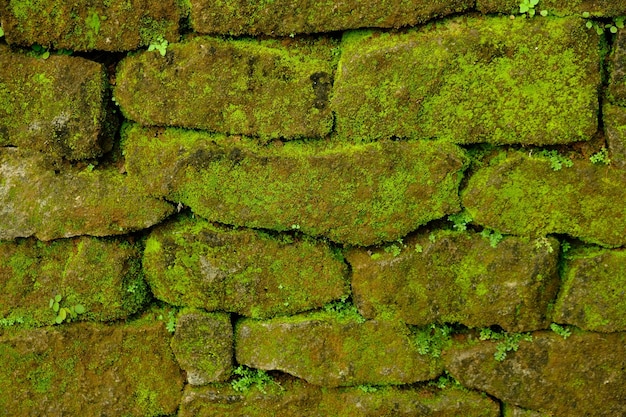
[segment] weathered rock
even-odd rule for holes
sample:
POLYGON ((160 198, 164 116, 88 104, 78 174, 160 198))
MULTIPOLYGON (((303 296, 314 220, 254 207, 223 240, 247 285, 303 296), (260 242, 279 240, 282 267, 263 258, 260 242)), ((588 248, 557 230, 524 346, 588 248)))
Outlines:
POLYGON ((311 33, 336 31, 366 27, 398 28, 404 26, 412 26, 434 18, 468 10, 473 7, 474 2, 466 0, 433 1, 399 0, 382 2, 374 0, 351 2, 293 0, 286 2, 251 2, 247 0, 226 1, 191 0, 191 24, 198 33, 215 33, 235 35, 250 34, 265 34, 275 36, 286 36, 298 33, 311 33))
POLYGON ((610 101, 623 106, 626 105, 626 34, 622 31, 618 31, 612 49, 609 61, 609 83, 607 91, 607 95, 610 101))
POLYGON ((347 280, 347 266, 328 244, 305 237, 273 236, 265 232, 250 230, 233 230, 213 225, 206 221, 182 218, 176 221, 155 229, 147 240, 143 263, 147 278, 155 297, 174 305, 200 307, 209 310, 219 310, 235 312, 242 315, 261 318, 295 313, 316 308, 349 294, 349 284, 347 280))
POLYGON ((419 354, 416 347, 411 341, 409 331, 403 324, 389 321, 362 321, 358 315, 344 315, 324 312, 262 321, 244 319, 238 322, 235 331, 236 361, 247 366, 267 370, 279 370, 301 378, 313 384, 329 387, 369 384, 381 385, 392 384, 403 384, 432 379, 443 371, 441 360, 430 356, 419 354))
MULTIPOLYGON (((79 320, 89 320, 106 321, 124 318, 138 311, 150 297, 140 266, 141 249, 138 245, 115 239, 106 240, 88 237, 82 237, 44 243, 31 239, 14 242, 0 242, 0 281, 4 290, 0 293, 0 326, 18 323, 32 326, 53 325, 58 315, 49 304, 50 297, 61 296, 60 308, 70 308, 78 304, 85 308, 85 312, 72 319, 79 320)), ((72 318, 67 315, 68 321, 72 318)))
POLYGON ((345 388, 331 389, 317 387, 292 378, 284 378, 279 381, 281 387, 269 385, 265 387, 265 393, 255 388, 243 393, 234 390, 228 386, 195 387, 187 386, 184 392, 178 417, 214 417, 246 415, 252 417, 267 417, 279 415, 283 417, 370 417, 379 416, 414 417, 418 416, 447 417, 454 415, 469 417, 495 417, 499 415, 499 406, 492 400, 477 393, 455 389, 438 390, 425 388, 417 388, 399 389, 391 387, 378 387, 372 392, 365 392, 358 388, 345 388))
POLYGON ((80 0, 69 2, 62 0, 8 0, 0 2, 0 13, 6 40, 10 44, 26 46, 36 44, 79 51, 95 50, 114 51, 133 50, 165 39, 172 43, 178 40, 178 24, 181 13, 177 6, 177 0, 80 0))
POLYGON ((589 249, 575 252, 567 255, 563 273, 563 283, 555 306, 553 322, 571 324, 586 330, 606 332, 626 331, 626 252, 622 250, 607 250, 589 249))
POLYGON ((463 203, 475 223, 509 234, 534 237, 555 233, 565 233, 589 242, 607 246, 620 246, 626 244, 626 207, 623 203, 626 199, 626 172, 614 169, 602 164, 593 164, 588 161, 573 160, 573 167, 564 167, 554 170, 549 159, 542 156, 530 156, 519 152, 509 152, 506 157, 491 165, 480 169, 470 177, 467 187, 461 192, 463 203))
POLYGON ((558 240, 544 238, 533 241, 512 237, 505 238, 493 248, 488 240, 475 233, 465 232, 440 231, 429 235, 420 234, 404 240, 404 244, 397 244, 376 250, 356 249, 350 250, 346 256, 352 267, 352 288, 356 305, 363 316, 369 318, 391 314, 407 323, 423 326, 435 322, 456 322, 472 327, 484 327, 498 325, 508 331, 527 331, 547 328, 549 321, 546 316, 549 305, 556 295, 560 282, 557 270, 558 240), (389 248, 399 251, 403 247, 402 252, 394 254, 389 248))
POLYGON ((604 128, 606 136, 606 140, 610 155, 611 164, 618 168, 626 168, 626 108, 616 106, 608 104, 603 107, 603 114, 604 128))
POLYGON ((45 60, 10 51, 8 47, 0 44, 0 138, 0 147, 9 145, 39 150, 51 157, 61 157, 73 160, 97 157, 110 149, 113 133, 107 123, 107 119, 104 71, 102 65, 82 58, 54 55, 45 60))
MULTIPOLYGON (((539 18, 539 12, 546 9, 550 15, 565 16, 573 15, 580 16, 585 12, 589 12, 592 16, 605 17, 610 17, 623 16, 626 12, 626 5, 622 1, 608 0, 577 0, 573 1, 551 0, 541 0, 535 8, 537 18, 539 18)), ((476 0, 476 8, 483 13, 503 13, 515 15, 519 14, 521 0, 476 0)), ((521 18, 521 16, 516 17, 521 18)))
POLYGON ((3 415, 17 416, 38 415, 53 416, 72 415, 99 416, 103 415, 132 416, 158 416, 174 413, 177 409, 183 385, 183 379, 169 347, 169 337, 161 321, 109 326, 84 323, 16 332, 0 336, 0 390, 0 405, 3 415))
POLYGON ((336 130, 340 137, 358 141, 397 137, 408 138, 436 138, 463 144, 484 142, 495 143, 552 144, 588 140, 597 130, 598 97, 597 90, 600 85, 600 58, 597 33, 586 29, 584 21, 578 18, 548 19, 510 19, 506 17, 470 18, 462 17, 399 34, 364 31, 347 33, 342 40, 342 52, 331 105, 336 114, 336 130))
POLYGON ((222 313, 208 313, 190 310, 179 313, 177 317, 175 334, 172 339, 171 346, 176 358, 182 369, 186 371, 188 382, 193 385, 202 385, 212 382, 227 381, 231 375, 233 354, 233 330, 229 315, 222 313))
POLYGON ((181 43, 169 45, 165 58, 156 51, 140 53, 126 58, 119 64, 114 95, 124 114, 131 119, 148 126, 174 126, 204 129, 217 132, 258 136, 266 139, 303 137, 310 138, 326 136, 332 128, 333 116, 327 101, 332 88, 335 60, 332 51, 337 45, 333 40, 283 42, 268 40, 224 40, 206 37, 197 37, 181 43))
POLYGON ((463 151, 453 144, 428 141, 395 142, 385 141, 363 145, 320 142, 288 142, 281 146, 257 146, 250 140, 192 131, 145 129, 135 126, 126 130, 124 141, 127 167, 130 176, 143 181, 142 188, 156 196, 165 196, 172 201, 180 201, 204 218, 226 224, 283 231, 297 229, 310 236, 324 236, 337 242, 365 245, 396 240, 423 224, 459 210, 458 185, 467 159, 463 151))
POLYGON ((501 362, 494 361, 496 342, 483 342, 473 347, 447 351, 446 370, 465 386, 483 391, 507 403, 556 416, 618 416, 626 413, 626 334, 622 333, 605 334, 593 333, 572 334, 567 340, 551 332, 534 333, 532 342, 522 342, 517 352, 509 352, 505 360, 501 362))
POLYGON ((527 410, 513 405, 505 404, 503 406, 503 417, 552 417, 552 414, 547 414, 531 410, 527 410))
POLYGON ((126 177, 113 168, 92 170, 67 167, 60 170, 48 163, 45 156, 41 154, 24 153, 15 148, 0 148, 0 240, 9 240, 19 237, 35 236, 41 240, 49 240, 80 235, 102 236, 123 234, 148 227, 160 221, 173 211, 173 207, 166 202, 143 195, 140 191, 132 187, 126 177))

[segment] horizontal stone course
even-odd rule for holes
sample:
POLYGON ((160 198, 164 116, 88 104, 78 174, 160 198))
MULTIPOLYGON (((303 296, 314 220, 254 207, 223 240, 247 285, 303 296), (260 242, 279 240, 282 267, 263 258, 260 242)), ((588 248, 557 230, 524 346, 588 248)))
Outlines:
MULTIPOLYGON (((535 7, 537 19, 541 10, 547 10, 550 15, 565 16, 571 15, 582 16, 586 11, 595 17, 614 17, 626 15, 626 6, 622 1, 608 0, 571 0, 567 1, 557 0, 541 0, 535 7)), ((476 9, 483 13, 501 13, 517 15, 519 11, 520 0, 476 0, 476 9)))
POLYGON ((470 327, 486 327, 497 325, 508 331, 528 331, 547 328, 549 323, 547 316, 549 304, 554 301, 559 285, 557 266, 559 247, 557 239, 542 239, 534 241, 512 237, 506 238, 493 247, 487 239, 474 232, 439 231, 428 234, 418 234, 393 245, 374 250, 352 249, 345 255, 351 265, 353 298, 360 311, 367 319, 391 314, 407 323, 422 326, 435 322, 460 323, 470 327), (401 253, 393 253, 393 248, 401 253))
POLYGON ((463 151, 453 144, 427 141, 397 142, 387 141, 362 145, 354 145, 331 142, 288 142, 283 145, 259 146, 252 140, 174 129, 144 129, 134 126, 124 132, 124 149, 129 176, 140 182, 143 189, 155 196, 162 196, 190 207, 194 213, 209 220, 231 225, 270 229, 278 231, 297 230, 309 235, 326 237, 336 242, 358 245, 369 245, 383 241, 394 241, 428 222, 459 210, 458 185, 467 160, 463 151))
POLYGON ((125 116, 146 126, 173 126, 202 129, 218 132, 259 136, 265 139, 305 137, 309 138, 322 137, 331 132, 333 117, 328 102, 333 80, 337 44, 328 38, 317 41, 229 40, 207 37, 197 37, 169 46, 165 58, 155 50, 126 57, 119 65, 114 93, 115 98, 125 116))
POLYGON ((99 156, 110 149, 114 133, 107 116, 104 71, 103 65, 82 58, 53 55, 46 59, 37 58, 23 53, 13 52, 6 46, 0 44, 0 120, 0 147, 9 145, 42 151, 50 158, 64 158, 72 160, 92 158, 99 156))
POLYGON ((202 219, 181 218, 176 221, 160 226, 153 231, 148 238, 143 259, 143 267, 155 297, 174 305, 235 312, 242 315, 261 318, 295 313, 320 307, 329 302, 348 295, 347 266, 328 244, 304 237, 275 236, 259 231, 230 229, 213 225, 202 219))
POLYGON ((336 114, 336 132, 339 137, 359 141, 398 137, 427 139, 436 138, 463 144, 486 142, 497 144, 518 143, 544 145, 588 140, 597 130, 598 97, 597 90, 600 85, 600 69, 599 39, 594 30, 589 32, 580 18, 511 20, 507 17, 463 18, 445 20, 423 28, 402 33, 367 31, 347 32, 342 39, 342 53, 336 77, 331 105, 336 114))

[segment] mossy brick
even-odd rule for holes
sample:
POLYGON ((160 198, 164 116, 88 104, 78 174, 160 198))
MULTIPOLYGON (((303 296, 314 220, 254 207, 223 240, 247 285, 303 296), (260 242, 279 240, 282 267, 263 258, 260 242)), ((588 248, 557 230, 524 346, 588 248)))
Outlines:
POLYGON ((187 309, 180 312, 177 317, 174 337, 171 342, 171 346, 177 361, 181 368, 185 370, 188 383, 194 385, 203 385, 213 382, 227 381, 230 377, 232 372, 234 350, 233 349, 233 330, 229 314, 222 313, 209 313, 198 310, 187 309))
POLYGON ((588 248, 567 253, 564 265, 562 286, 554 310, 553 321, 559 323, 570 324, 586 330, 605 332, 617 332, 626 330, 626 252, 622 250, 608 250, 593 248, 588 248))
MULTIPOLYGON (((570 0, 566 1, 558 0, 542 0, 535 6, 536 18, 540 18, 538 13, 543 10, 547 10, 549 15, 564 16, 580 16, 585 12, 589 13, 594 17, 614 17, 626 15, 626 5, 622 1, 608 0, 570 0)), ((500 13, 513 15, 517 18, 522 18, 519 14, 521 0, 476 0, 476 9, 483 13, 500 13)))
POLYGON ((498 325, 508 331, 528 331, 547 328, 549 322, 547 316, 548 306, 554 299, 559 287, 557 268, 559 242, 554 238, 531 240, 507 236, 493 248, 489 240, 473 232, 439 231, 428 234, 421 233, 384 248, 352 249, 345 255, 351 266, 353 296, 360 313, 367 318, 386 316, 398 317, 406 323, 422 326, 436 322, 460 323, 472 327, 486 327, 498 325), (393 253, 394 246, 399 253, 393 253))
POLYGON ((535 332, 531 342, 523 341, 516 352, 509 352, 504 360, 499 362, 494 359, 497 342, 485 341, 474 346, 449 350, 446 354, 446 370, 466 387, 484 392, 506 403, 513 404, 523 408, 555 416, 617 416, 626 414, 626 371, 626 333, 609 334, 576 332, 566 339, 552 332, 535 332))
POLYGON ((0 148, 0 240, 11 240, 15 238, 35 236, 43 241, 81 235, 103 236, 123 234, 151 226, 161 221, 174 210, 173 206, 161 200, 143 195, 114 167, 93 169, 64 166, 60 167, 50 164, 45 156, 39 153, 26 153, 16 148, 0 148))
POLYGON ((80 323, 47 328, 15 331, 0 336, 0 393, 0 416, 16 416, 39 415, 52 416, 73 415, 99 416, 106 415, 143 417, 169 415, 176 412, 180 399, 183 386, 183 378, 169 347, 169 335, 162 322, 144 322, 140 324, 114 325, 80 323))
POLYGON ((0 13, 6 41, 12 45, 29 46, 37 44, 56 49, 64 49, 78 51, 100 50, 105 51, 127 51, 136 49, 164 39, 175 43, 179 37, 179 22, 182 11, 178 0, 78 0, 70 2, 62 0, 5 0, 0 3, 0 13))
POLYGON ((155 297, 173 305, 203 308, 210 311, 221 310, 258 318, 291 314, 320 307, 333 300, 348 296, 350 292, 346 266, 341 255, 326 243, 303 236, 275 235, 266 232, 248 229, 233 229, 212 224, 204 220, 182 217, 176 221, 157 227, 148 238, 142 266, 155 297))
POLYGON ((173 129, 143 129, 133 125, 124 133, 126 164, 130 177, 144 182, 141 186, 148 192, 188 206, 197 214, 209 220, 232 225, 283 231, 295 229, 312 236, 323 236, 337 242, 359 245, 369 245, 383 241, 394 241, 428 222, 459 210, 458 187, 467 159, 463 150, 453 144, 430 141, 384 141, 360 145, 321 141, 291 141, 280 145, 260 146, 248 139, 173 129))
POLYGON ((109 321, 125 318, 137 312, 149 299, 149 292, 141 270, 141 249, 139 245, 118 239, 104 239, 89 237, 80 237, 44 242, 31 239, 19 239, 13 242, 0 242, 0 286, 2 290, 0 297, 0 327, 16 324, 31 326, 53 325, 57 316, 49 304, 49 300, 57 295, 61 295, 60 308, 70 308, 80 303, 85 309, 85 313, 77 315, 73 320, 109 321))
POLYGON ((111 148, 113 133, 110 128, 111 120, 107 117, 104 69, 102 65, 83 58, 53 55, 45 60, 17 52, 12 52, 6 45, 0 45, 0 146, 16 146, 43 151, 47 156, 73 160, 97 157, 111 148))
POLYGON ((262 321, 251 319, 243 319, 237 322, 235 328, 236 362, 251 367, 266 370, 279 370, 303 379, 312 384, 329 387, 369 384, 376 385, 405 384, 432 379, 441 374, 443 370, 441 360, 428 355, 421 355, 412 340, 409 329, 399 322, 378 320, 365 321, 356 314, 350 315, 324 311, 288 317, 283 317, 262 321))
POLYGON ((366 27, 397 28, 419 24, 431 19, 469 10, 474 7, 474 2, 466 0, 441 0, 433 1, 411 0, 394 0, 390 1, 364 0, 356 2, 340 2, 328 0, 321 1, 307 0, 293 0, 286 2, 237 0, 230 1, 191 0, 190 19, 195 32, 210 34, 290 36, 302 33, 308 34, 312 33, 329 32, 366 27))
POLYGON ((299 137, 313 138, 326 136, 332 130, 333 118, 328 101, 332 87, 338 43, 330 39, 285 41, 244 39, 238 40, 226 40, 208 37, 196 37, 177 44, 170 44, 164 57, 157 51, 150 51, 127 57, 119 63, 114 93, 115 99, 126 117, 147 126, 172 126, 201 129, 217 132, 257 136, 267 139, 279 138, 288 139, 299 137))
POLYGON ((609 82, 607 91, 607 95, 610 102, 623 106, 626 105, 626 35, 624 30, 620 30, 615 37, 608 63, 609 73, 609 82))
POLYGON ((379 416, 412 417, 419 416, 442 417, 456 416, 473 417, 499 417, 499 406, 495 401, 478 393, 454 388, 440 390, 432 388, 416 387, 369 387, 369 393, 358 387, 342 388, 321 388, 293 378, 283 377, 276 381, 280 386, 268 384, 264 387, 265 393, 254 387, 246 392, 239 392, 226 385, 199 387, 186 386, 184 392, 178 417, 215 417, 230 416, 269 417, 273 416, 290 417, 366 417, 379 416))
POLYGON ((435 23, 403 33, 368 31, 347 32, 343 37, 341 54, 331 105, 336 114, 336 130, 339 137, 350 140, 365 141, 387 138, 436 138, 461 144, 485 142, 500 144, 522 143, 544 145, 588 140, 598 130, 598 90, 600 83, 600 53, 599 38, 594 31, 588 31, 582 18, 510 19, 506 17, 491 17, 477 18, 464 16, 435 23))
POLYGON ((470 177, 467 186, 461 193, 462 202, 476 224, 510 234, 536 238, 554 233, 567 234, 587 242, 613 247, 626 244, 626 208, 623 203, 626 198, 626 173, 603 164, 593 164, 587 160, 574 160, 571 167, 563 166, 557 170, 552 169, 553 164, 548 157, 535 154, 529 156, 523 152, 509 151, 491 165, 481 168, 470 177))
POLYGON ((622 169, 626 167, 626 108, 606 103, 603 107, 603 116, 604 130, 606 137, 606 141, 610 158, 610 162, 613 167, 622 169))

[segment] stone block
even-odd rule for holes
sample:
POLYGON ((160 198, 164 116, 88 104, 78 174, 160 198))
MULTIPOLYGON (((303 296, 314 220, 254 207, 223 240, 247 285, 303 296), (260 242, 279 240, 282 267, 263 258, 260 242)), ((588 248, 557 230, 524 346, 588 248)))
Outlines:
MULTIPOLYGON (((596 17, 614 17, 626 15, 626 5, 622 1, 608 0, 576 0, 572 1, 552 0, 541 0, 535 8, 536 14, 536 18, 539 18, 539 12, 546 9, 550 15, 563 16, 581 16, 585 11, 596 17)), ((522 18, 519 14, 519 10, 520 0, 476 0, 476 9, 483 13, 501 13, 514 15, 518 18, 522 18)))
POLYGON ((606 136, 606 140, 610 157, 611 165, 621 169, 626 168, 626 108, 621 107, 609 104, 603 106, 603 115, 604 129, 606 136))

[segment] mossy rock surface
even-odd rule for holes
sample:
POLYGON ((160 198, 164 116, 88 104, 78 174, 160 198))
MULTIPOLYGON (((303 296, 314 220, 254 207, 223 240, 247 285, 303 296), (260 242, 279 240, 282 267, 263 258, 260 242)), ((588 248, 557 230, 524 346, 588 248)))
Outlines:
POLYGON ((0 280, 3 284, 3 291, 0 295, 0 328, 13 324, 28 326, 53 325, 59 313, 53 309, 48 300, 58 295, 62 297, 58 308, 73 308, 77 305, 83 305, 85 312, 72 318, 66 311, 67 321, 76 320, 108 321, 125 318, 139 310, 149 298, 149 291, 143 277, 140 263, 141 249, 139 245, 117 239, 101 239, 89 237, 81 237, 48 242, 42 242, 31 239, 21 239, 14 242, 0 242, 0 280))
POLYGON ((211 224, 205 220, 183 217, 178 220, 156 228, 148 238, 143 260, 143 267, 155 297, 174 305, 235 312, 242 315, 261 318, 295 313, 320 307, 328 302, 348 295, 347 266, 340 255, 327 244, 304 236, 274 235, 265 232, 246 229, 232 229, 211 224))
POLYGON ((3 394, 0 398, 0 416, 14 416, 41 415, 52 416, 73 415, 99 416, 104 415, 149 417, 173 414, 177 409, 183 386, 183 379, 169 347, 169 336, 162 322, 145 321, 139 324, 119 325, 112 326, 83 323, 64 325, 56 327, 17 331, 0 336, 0 390, 3 394))
POLYGON ((42 151, 50 158, 64 158, 72 160, 97 157, 110 149, 113 135, 107 119, 104 68, 99 64, 83 58, 53 55, 45 60, 17 52, 12 52, 6 45, 0 45, 0 136, 0 146, 15 146, 42 151))
POLYGON ((439 22, 404 33, 365 31, 348 32, 343 36, 342 49, 331 105, 336 114, 336 129, 339 136, 348 140, 365 141, 387 138, 436 138, 462 144, 485 142, 500 144, 522 143, 544 145, 588 140, 597 131, 598 96, 597 91, 600 85, 600 53, 599 38, 594 31, 588 31, 583 20, 579 18, 510 19, 506 17, 462 17, 439 22))
POLYGON ((149 227, 161 221, 173 211, 173 206, 161 200, 143 195, 116 168, 95 169, 64 166, 60 167, 50 164, 45 156, 39 153, 24 152, 15 148, 0 148, 0 240, 11 240, 15 238, 35 236, 43 241, 81 235, 103 236, 118 235, 149 227))
MULTIPOLYGON (((590 13, 593 17, 614 17, 626 15, 626 5, 623 1, 617 0, 569 0, 565 1, 561 0, 541 0, 535 8, 536 14, 535 18, 539 18, 539 12, 546 9, 550 15, 565 16, 580 16, 586 12, 590 13)), ((521 0, 476 0, 476 9, 484 13, 499 13, 517 15, 516 18, 524 18, 519 13, 521 0)))
POLYGON ((547 328, 549 323, 546 317, 549 303, 553 301, 559 286, 557 267, 559 245, 557 239, 539 239, 535 241, 508 236, 493 247, 489 240, 473 232, 440 231, 429 234, 419 234, 383 248, 375 249, 353 249, 346 254, 352 270, 352 288, 357 308, 367 318, 389 315, 396 317, 407 323, 422 326, 435 322, 461 323, 470 327, 486 327, 498 325, 508 331, 527 331, 547 328))
POLYGON ((443 370, 441 359, 419 354, 416 345, 412 343, 409 330, 404 324, 390 321, 364 321, 357 313, 343 314, 332 312, 319 312, 295 316, 261 321, 250 319, 243 319, 236 324, 235 333, 236 358, 238 363, 251 367, 267 370, 279 370, 301 378, 312 384, 328 387, 346 386, 364 384, 382 385, 393 384, 405 384, 432 379, 441 374, 443 370))
POLYGON ((148 129, 132 126, 124 134, 126 161, 129 176, 141 182, 145 191, 188 206, 197 214, 209 220, 231 225, 270 229, 277 231, 297 230, 309 235, 326 237, 336 242, 363 245, 396 240, 431 220, 459 211, 458 187, 467 159, 463 150, 453 144, 427 141, 384 141, 362 145, 312 141, 308 142, 292 141, 280 145, 260 146, 248 139, 173 129, 148 129))
POLYGON ((511 404, 503 404, 502 411, 503 409, 503 417, 551 417, 554 415, 531 410, 524 409, 511 404))
POLYGON ((552 332, 536 332, 531 342, 522 341, 517 352, 509 352, 503 362, 494 360, 497 342, 487 341, 474 346, 448 351, 446 355, 446 370, 466 387, 483 391, 507 403, 555 416, 617 416, 626 414, 626 375, 623 370, 626 365, 626 333, 607 334, 576 332, 566 339, 552 332))
POLYGON ((554 309, 553 322, 571 324, 586 330, 605 332, 626 331, 626 252, 622 250, 602 250, 594 249, 583 249, 567 254, 564 266, 563 277, 563 283, 554 309))
POLYGON ((177 317, 175 334, 172 339, 171 346, 177 361, 186 374, 188 382, 193 385, 202 385, 212 382, 226 381, 230 378, 232 371, 233 353, 233 331, 230 316, 224 313, 207 313, 200 310, 187 309, 180 312, 177 317))
POLYGON ((282 42, 270 40, 260 41, 251 39, 229 40, 207 37, 196 37, 178 44, 170 44, 164 57, 156 50, 137 54, 123 59, 118 68, 115 98, 125 116, 147 126, 173 126, 202 129, 218 132, 259 136, 265 139, 303 137, 310 138, 326 136, 332 128, 333 116, 328 103, 333 81, 337 43, 329 39, 314 41, 295 40, 282 42))
POLYGON ((570 167, 555 165, 555 159, 535 154, 529 157, 526 153, 512 151, 500 155, 491 165, 481 168, 470 177, 467 186, 461 193, 462 202, 473 219, 474 223, 505 233, 536 238, 554 233, 567 234, 587 242, 613 247, 626 244, 626 207, 623 203, 626 199, 626 172, 601 164, 593 164, 589 161, 575 160, 570 167))
POLYGON ((366 0, 347 2, 303 0, 251 2, 247 0, 223 1, 201 0, 191 0, 191 24, 198 33, 238 35, 250 34, 255 35, 288 36, 301 33, 309 33, 328 32, 366 27, 398 28, 404 26, 412 26, 434 18, 468 10, 473 7, 474 2, 466 0, 439 0, 435 1, 413 0, 394 0, 388 1, 366 0))
POLYGON ((610 162, 613 167, 622 169, 626 168, 626 108, 609 104, 603 105, 603 115, 604 129, 606 136, 606 140, 609 152, 610 162))
POLYGON ((610 102, 623 106, 626 105, 626 36, 624 31, 618 31, 614 42, 609 60, 609 83, 607 93, 610 102))
POLYGON ((165 39, 171 42, 177 41, 181 11, 176 0, 79 0, 70 2, 62 0, 5 0, 0 5, 0 11, 5 37, 8 43, 29 47, 34 44, 61 49, 80 51, 100 50, 105 51, 126 51, 149 45, 153 42, 165 39))
POLYGON ((239 392, 226 385, 203 387, 187 386, 183 394, 179 417, 214 417, 231 416, 270 417, 274 416, 289 417, 380 417, 392 415, 396 417, 448 417, 453 416, 476 417, 495 417, 499 415, 499 406, 493 400, 474 392, 452 389, 379 387, 321 388, 293 378, 283 377, 276 381, 280 386, 271 383, 263 387, 265 393, 255 387, 246 392, 239 392))

